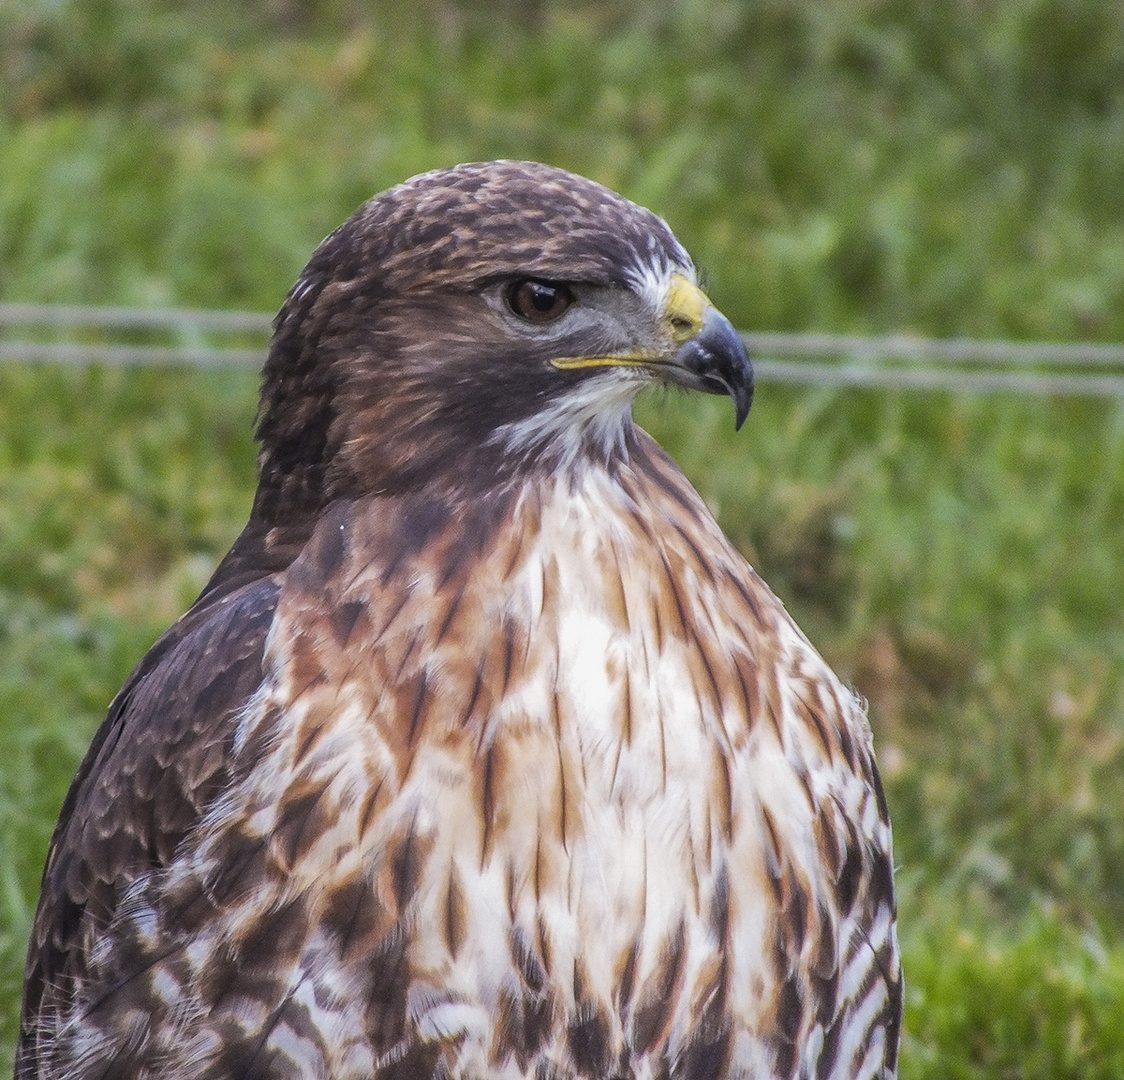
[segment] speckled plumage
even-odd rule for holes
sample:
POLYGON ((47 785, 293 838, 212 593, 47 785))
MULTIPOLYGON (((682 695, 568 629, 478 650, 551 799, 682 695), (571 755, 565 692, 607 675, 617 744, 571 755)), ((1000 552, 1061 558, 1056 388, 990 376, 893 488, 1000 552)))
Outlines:
POLYGON ((277 319, 263 387, 261 481, 250 523, 192 610, 153 647, 117 697, 69 795, 54 838, 29 957, 17 1078, 393 1078, 889 1077, 894 1075, 901 1005, 889 828, 863 712, 730 543, 677 467, 630 421, 630 397, 650 378, 696 379, 658 365, 557 370, 552 357, 615 355, 627 345, 674 354, 665 311, 670 274, 694 277, 688 258, 661 220, 588 181, 528 163, 495 163, 424 175, 371 202, 323 243, 277 319), (575 313, 544 329, 514 322, 502 304, 503 282, 522 277, 576 284, 575 313))

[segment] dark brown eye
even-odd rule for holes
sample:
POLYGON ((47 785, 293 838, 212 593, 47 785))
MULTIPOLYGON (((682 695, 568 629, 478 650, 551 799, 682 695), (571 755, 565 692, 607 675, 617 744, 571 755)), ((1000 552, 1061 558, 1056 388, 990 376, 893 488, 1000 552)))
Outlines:
POLYGON ((574 297, 567 287, 530 279, 524 279, 515 282, 507 288, 506 297, 508 305, 514 314, 532 323, 545 324, 556 320, 561 317, 574 301, 574 297))

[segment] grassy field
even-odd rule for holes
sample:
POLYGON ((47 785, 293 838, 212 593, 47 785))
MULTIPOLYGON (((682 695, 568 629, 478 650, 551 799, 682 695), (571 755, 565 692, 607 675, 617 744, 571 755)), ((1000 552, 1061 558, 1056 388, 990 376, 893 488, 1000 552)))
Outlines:
MULTIPOLYGON (((538 158, 594 176, 665 215, 704 268, 714 299, 741 328, 1102 341, 1124 341, 1124 15, 1116 0, 1018 0, 1002 5, 914 0, 521 4, 261 0, 249 4, 4 0, 0 19, 0 300, 276 309, 316 242, 371 193, 424 168, 496 156, 538 158)), ((728 529, 836 667, 868 698, 894 822, 908 996, 902 1077, 1119 1077, 1124 1071, 1124 406, 1119 401, 785 389, 764 385, 741 436, 722 403, 667 394, 643 402, 640 416, 690 473, 728 529)), ((10 1056, 24 947, 46 844, 69 778, 116 688, 150 642, 186 607, 242 524, 253 492, 255 374, 243 371, 68 370, 15 363, 0 369, 0 1040, 10 1056)))

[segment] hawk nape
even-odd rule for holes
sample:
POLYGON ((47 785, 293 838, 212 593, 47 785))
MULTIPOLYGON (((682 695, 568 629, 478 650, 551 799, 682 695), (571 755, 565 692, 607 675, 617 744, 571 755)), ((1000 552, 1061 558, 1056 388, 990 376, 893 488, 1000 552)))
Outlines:
POLYGON ((249 523, 193 607, 151 648, 115 699, 67 797, 51 847, 28 959, 17 1076, 78 1080, 562 1078, 885 1077, 894 1075, 901 1006, 889 827, 863 711, 726 538, 689 482, 630 417, 633 395, 654 381, 731 395, 739 425, 752 401, 751 365, 737 334, 697 287, 692 262, 663 221, 595 183, 543 165, 498 161, 426 173, 372 200, 321 244, 278 315, 264 374, 259 426, 260 481, 249 523))

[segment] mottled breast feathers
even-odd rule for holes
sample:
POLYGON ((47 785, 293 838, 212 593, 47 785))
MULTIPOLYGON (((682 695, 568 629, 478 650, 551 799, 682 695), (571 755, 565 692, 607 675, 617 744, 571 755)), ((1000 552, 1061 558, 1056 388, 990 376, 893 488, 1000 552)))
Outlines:
POLYGON ((651 380, 730 394, 742 416, 752 390, 745 350, 696 286, 688 257, 661 220, 587 180, 530 163, 489 163, 424 175, 375 200, 324 242, 279 315, 263 388, 261 482, 249 525, 194 608, 153 647, 116 699, 67 799, 51 848, 28 964, 17 1078, 362 1080, 893 1077, 902 1009, 889 824, 862 705, 829 670, 666 454, 631 423, 630 398, 651 380), (565 290, 564 312, 541 325, 510 308, 511 285, 527 279, 565 290))

